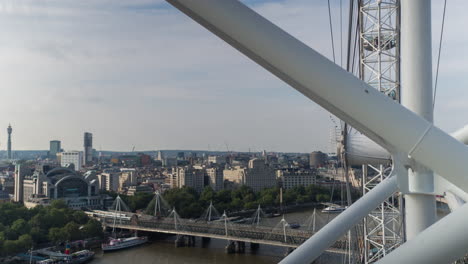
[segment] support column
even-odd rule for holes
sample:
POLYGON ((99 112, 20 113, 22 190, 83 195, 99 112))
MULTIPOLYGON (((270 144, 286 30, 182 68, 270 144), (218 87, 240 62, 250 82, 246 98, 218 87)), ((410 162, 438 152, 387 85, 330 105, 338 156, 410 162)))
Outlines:
POLYGON ((228 241, 228 243, 225 248, 226 252, 226 253, 231 254, 235 253, 235 242, 233 241, 228 241))
POLYGON ((204 246, 210 243, 211 238, 207 237, 202 237, 202 246, 204 246))
POLYGON ((244 253, 245 251, 245 242, 240 241, 236 241, 235 244, 235 249, 236 253, 244 253))
MULTIPOLYGON (((402 76, 402 105, 432 123, 433 119, 432 63, 431 34, 431 1, 423 0, 401 0, 401 48, 402 56, 401 60, 402 76)), ((410 193, 405 195, 406 231, 407 240, 410 240, 425 229, 434 223, 436 219, 436 209, 435 198, 432 194, 434 190, 434 179, 433 172, 419 164, 415 164, 409 171, 409 189, 410 193)))
POLYGON ((260 245, 261 244, 256 243, 252 243, 251 241, 250 246, 251 251, 255 251, 259 249, 260 245))
POLYGON ((175 242, 175 246, 176 248, 180 247, 184 247, 185 245, 185 238, 186 237, 182 236, 177 235, 176 238, 175 242))

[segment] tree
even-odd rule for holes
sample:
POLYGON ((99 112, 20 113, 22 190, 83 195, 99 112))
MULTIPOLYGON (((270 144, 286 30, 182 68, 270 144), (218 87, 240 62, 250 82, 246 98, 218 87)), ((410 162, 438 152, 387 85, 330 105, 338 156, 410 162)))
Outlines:
POLYGON ((28 209, 23 206, 18 204, 8 203, 4 203, 0 204, 0 221, 3 225, 8 226, 12 224, 15 220, 20 219, 29 219, 29 213, 28 209))
POLYGON ((238 210, 244 207, 244 204, 241 198, 239 197, 235 197, 232 201, 230 205, 230 209, 237 210, 238 210))
POLYGON ((47 242, 47 232, 43 230, 38 227, 32 227, 30 233, 30 234, 32 238, 35 243, 40 243, 47 242))
POLYGON ((62 228, 63 230, 67 235, 67 240, 75 240, 82 239, 82 235, 80 229, 79 231, 79 226, 77 223, 73 222, 70 222, 62 228))
POLYGON ((319 202, 326 202, 330 201, 330 195, 322 193, 323 194, 317 194, 316 197, 316 201, 319 202))
POLYGON ((254 209, 258 207, 258 202, 254 201, 250 202, 246 202, 244 205, 244 208, 247 209, 254 209))
POLYGON ((59 209, 52 207, 45 216, 46 220, 47 221, 48 221, 50 227, 61 227, 65 225, 68 221, 67 222, 67 217, 66 210, 60 209, 59 209))
POLYGON ((58 199, 52 201, 50 206, 53 208, 60 209, 64 209, 68 208, 67 203, 66 205, 65 201, 58 199))
POLYGON ((75 211, 74 213, 73 211, 72 217, 73 221, 80 225, 85 224, 88 222, 89 218, 83 211, 75 211))
POLYGON ((50 229, 49 228, 48 236, 49 240, 53 242, 58 243, 67 241, 68 237, 68 235, 63 228, 54 227, 50 229))
POLYGON ((17 220, 13 222, 11 226, 11 230, 16 233, 17 236, 21 236, 22 235, 30 232, 30 227, 28 223, 23 219, 17 219, 17 220))
POLYGON ((101 237, 103 236, 103 232, 102 227, 100 222, 94 219, 90 219, 85 225, 84 224, 83 231, 86 237, 101 237))
POLYGON ((259 203, 262 205, 266 206, 270 206, 274 204, 275 200, 275 199, 272 194, 268 193, 265 194, 260 197, 259 203))
POLYGON ((5 240, 3 236, 0 236, 0 250, 3 248, 5 240))
POLYGON ((256 200, 256 198, 255 193, 251 192, 253 193, 248 193, 243 197, 243 201, 245 205, 246 204, 250 202, 255 202, 256 200))
POLYGON ((198 202, 193 202, 193 203, 187 206, 182 207, 179 211, 179 215, 183 218, 196 218, 200 217, 200 212, 202 212, 204 210, 198 202))
POLYGON ((44 229, 48 229, 51 223, 47 221, 47 220, 43 211, 40 212, 32 217, 29 221, 29 224, 31 228, 37 227, 38 228, 44 229))
POLYGON ((297 198, 297 192, 293 189, 289 189, 285 191, 283 197, 283 201, 285 204, 289 204, 295 202, 297 198))
POLYGON ((164 193, 164 198, 172 208, 174 206, 181 217, 198 217, 204 209, 200 205, 198 193, 192 188, 188 187, 182 187, 184 188, 173 189, 169 190, 164 193), (198 212, 195 211, 198 210, 198 212))
POLYGON ((222 190, 218 192, 217 192, 215 196, 215 201, 218 203, 230 203, 231 201, 231 190, 222 190))
POLYGON ((19 252, 18 249, 16 241, 12 240, 5 240, 3 244, 2 251, 3 254, 6 255, 12 255, 18 252, 19 252))
POLYGON ((17 246, 19 251, 23 251, 27 250, 31 248, 33 244, 33 240, 31 236, 32 235, 26 234, 22 234, 18 239, 16 243, 17 246))
POLYGON ((303 203, 309 202, 311 200, 309 196, 305 195, 298 195, 297 200, 296 198, 296 202, 300 204, 303 203))
POLYGON ((201 194, 200 195, 200 200, 205 206, 209 204, 210 202, 214 200, 215 196, 215 192, 214 191, 210 186, 206 186, 203 190, 201 194))
POLYGON ((278 200, 279 196, 278 195, 279 189, 277 188, 266 188, 259 192, 260 193, 258 201, 261 205, 270 206, 274 205, 275 203, 279 202, 278 200))
POLYGON ((16 240, 18 238, 18 234, 9 227, 8 227, 3 231, 5 238, 5 239, 10 240, 16 240))

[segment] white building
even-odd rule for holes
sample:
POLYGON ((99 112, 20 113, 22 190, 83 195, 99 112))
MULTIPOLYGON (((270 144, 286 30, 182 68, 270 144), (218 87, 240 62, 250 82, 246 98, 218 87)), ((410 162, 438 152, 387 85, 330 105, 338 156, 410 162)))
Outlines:
POLYGON ((317 183, 316 178, 316 173, 313 172, 309 170, 299 170, 293 171, 281 170, 277 170, 276 174, 278 179, 282 184, 283 188, 286 189, 292 188, 299 185, 306 186, 317 183))
POLYGON ((103 190, 116 192, 119 191, 119 178, 120 174, 117 172, 105 172, 98 175, 100 189, 103 190))
POLYGON ((206 173, 208 177, 209 181, 209 184, 213 190, 218 191, 223 189, 224 188, 224 184, 223 169, 214 167, 210 168, 208 168, 206 169, 206 173))
POLYGON ((181 188, 185 186, 190 187, 194 189, 198 192, 202 191, 204 187, 204 177, 205 173, 203 169, 197 169, 190 167, 178 167, 176 173, 176 177, 178 182, 177 187, 181 188))
POLYGON ((119 183, 119 187, 120 191, 124 188, 126 187, 135 186, 137 185, 137 173, 135 168, 121 168, 120 171, 119 183))
POLYGON ((68 151, 66 152, 62 152, 61 155, 61 166, 66 168, 67 164, 74 164, 74 167, 76 171, 80 171, 82 167, 83 157, 83 152, 79 151, 68 151))
POLYGON ((223 171, 224 176, 224 180, 231 182, 235 185, 246 185, 250 187, 255 191, 259 191, 265 188, 270 188, 276 186, 276 176, 274 170, 267 166, 263 159, 251 159, 249 162, 248 167, 246 168, 240 166, 236 166, 233 168, 227 169, 223 171))
POLYGON ((14 189, 14 201, 17 202, 22 202, 23 200, 23 188, 22 186, 25 175, 26 177, 27 168, 25 165, 17 164, 15 167, 15 173, 14 180, 15 178, 14 189))

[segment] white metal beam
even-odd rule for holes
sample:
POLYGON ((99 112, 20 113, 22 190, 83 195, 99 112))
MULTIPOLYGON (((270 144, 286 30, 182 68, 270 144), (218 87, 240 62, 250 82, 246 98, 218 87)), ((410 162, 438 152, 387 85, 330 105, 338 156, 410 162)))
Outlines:
POLYGON ((464 143, 464 144, 468 144, 468 125, 467 125, 462 128, 458 130, 452 134, 453 136, 454 137, 464 143))
POLYGON ((393 251, 388 255, 377 263, 382 264, 408 263, 417 264, 429 264, 452 263, 461 257, 466 253, 468 246, 468 231, 466 218, 468 214, 468 204, 466 204, 438 221, 414 238, 393 251))
POLYGON ((410 155, 416 161, 437 172, 464 190, 468 192, 468 177, 459 177, 467 172, 465 164, 468 159, 468 149, 458 141, 430 123, 382 94, 276 26, 237 0, 166 0, 256 62, 323 107, 365 134, 379 144, 385 146, 391 153, 400 152, 410 155))
MULTIPOLYGON (((428 121, 433 124, 433 111, 432 70, 431 25, 431 1, 423 0, 402 0, 401 3, 401 75, 402 79, 401 100, 401 104, 428 121)), ((409 193, 405 194, 405 201, 406 239, 410 240, 436 221, 436 203, 434 194, 434 176, 433 171, 416 162, 409 170, 408 174, 409 186, 409 193)))

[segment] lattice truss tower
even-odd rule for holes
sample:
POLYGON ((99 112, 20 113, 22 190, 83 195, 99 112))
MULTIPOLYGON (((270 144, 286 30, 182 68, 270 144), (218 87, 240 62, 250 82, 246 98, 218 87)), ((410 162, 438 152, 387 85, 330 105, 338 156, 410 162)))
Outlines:
MULTIPOLYGON (((400 103, 400 5, 399 0, 360 0, 358 8, 360 52, 360 69, 359 74, 361 79, 394 100, 400 103)), ((364 219, 364 263, 372 263, 378 260, 403 243, 404 231, 402 203, 401 195, 395 194, 364 219)), ((383 165, 377 166, 363 165, 362 173, 363 195, 386 178, 390 173, 391 167, 383 165)))

